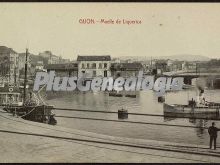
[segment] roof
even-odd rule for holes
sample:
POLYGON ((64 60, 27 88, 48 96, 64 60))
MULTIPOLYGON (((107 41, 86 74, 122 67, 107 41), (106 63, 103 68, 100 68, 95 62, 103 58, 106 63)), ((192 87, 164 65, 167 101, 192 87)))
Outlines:
POLYGON ((11 48, 9 48, 5 46, 0 46, 0 54, 14 53, 18 53, 16 52, 11 48))
POLYGON ((36 66, 45 66, 41 63, 37 63, 36 66))
POLYGON ((82 55, 84 56, 79 56, 77 57, 77 61, 111 61, 111 59, 110 55, 99 56, 95 55, 94 57, 94 55, 86 56, 82 55))
POLYGON ((154 61, 157 63, 167 63, 167 60, 161 59, 154 61))
POLYGON ((78 69, 78 64, 76 63, 70 63, 66 64, 49 64, 45 66, 45 69, 54 70, 59 70, 74 69, 78 69))
POLYGON ((118 70, 122 69, 127 70, 139 70, 143 68, 142 64, 138 62, 134 62, 136 63, 112 63, 111 65, 111 69, 115 69, 118 70))

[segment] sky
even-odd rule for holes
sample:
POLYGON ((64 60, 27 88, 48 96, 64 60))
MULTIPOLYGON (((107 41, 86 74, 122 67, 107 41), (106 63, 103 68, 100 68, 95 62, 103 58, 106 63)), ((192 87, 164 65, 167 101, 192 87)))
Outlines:
POLYGON ((202 55, 214 58, 220 58, 220 4, 202 3, 66 3, 0 3, 0 44, 12 48, 19 53, 24 52, 27 46, 31 53, 37 54, 46 50, 50 50, 53 54, 74 60, 79 55, 111 55, 112 57, 129 56, 143 56, 147 57, 156 56, 165 56, 185 54, 194 55, 202 55), (113 19, 114 24, 105 24, 98 22, 94 24, 84 24, 80 23, 79 19, 92 19, 96 21, 113 19), (116 24, 116 20, 124 20, 128 20, 141 21, 141 24, 116 24))

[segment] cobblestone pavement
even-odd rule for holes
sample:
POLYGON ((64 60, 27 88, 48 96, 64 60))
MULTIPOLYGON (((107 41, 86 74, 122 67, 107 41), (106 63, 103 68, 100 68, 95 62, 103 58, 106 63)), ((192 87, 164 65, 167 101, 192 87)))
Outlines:
POLYGON ((219 149, 215 150, 208 149, 208 146, 183 144, 140 139, 124 138, 104 135, 78 130, 66 128, 58 126, 53 126, 41 123, 27 121, 20 118, 14 117, 10 114, 0 111, 0 144, 1 148, 0 153, 0 162, 41 162, 39 163, 46 162, 156 162, 160 163, 177 162, 220 162, 220 153, 219 149))

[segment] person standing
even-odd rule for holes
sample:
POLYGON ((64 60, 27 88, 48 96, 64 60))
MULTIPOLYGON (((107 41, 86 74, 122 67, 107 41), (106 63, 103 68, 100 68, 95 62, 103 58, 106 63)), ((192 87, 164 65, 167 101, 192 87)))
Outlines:
POLYGON ((216 123, 212 122, 212 126, 209 127, 208 132, 210 136, 210 150, 212 147, 212 143, 214 140, 214 150, 216 150, 216 146, 217 132, 220 131, 220 128, 219 130, 216 126, 215 128, 215 124, 216 123))

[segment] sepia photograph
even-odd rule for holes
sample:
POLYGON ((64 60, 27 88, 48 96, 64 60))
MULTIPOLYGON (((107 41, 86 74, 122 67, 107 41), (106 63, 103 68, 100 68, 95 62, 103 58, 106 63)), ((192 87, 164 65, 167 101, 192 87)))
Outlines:
POLYGON ((220 128, 220 3, 127 3, 67 2, 0 2, 0 163, 216 163, 220 162, 220 139, 218 135, 220 128))

